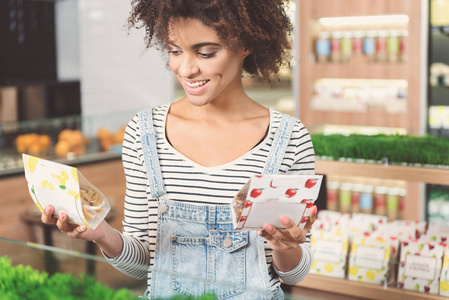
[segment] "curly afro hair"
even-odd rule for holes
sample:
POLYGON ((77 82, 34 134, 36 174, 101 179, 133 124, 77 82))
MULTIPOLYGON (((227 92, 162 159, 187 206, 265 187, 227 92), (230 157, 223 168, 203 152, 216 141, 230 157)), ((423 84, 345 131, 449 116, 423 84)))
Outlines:
POLYGON ((244 71, 258 78, 270 82, 273 75, 277 75, 280 66, 290 61, 289 52, 291 45, 289 36, 293 28, 290 20, 285 11, 289 1, 285 0, 131 0, 132 9, 128 21, 130 28, 145 28, 146 32, 145 39, 147 47, 155 46, 160 49, 165 48, 168 42, 172 20, 178 18, 193 18, 199 20, 205 25, 214 29, 222 43, 231 51, 243 47, 250 50, 251 54, 246 57, 243 66, 244 71))

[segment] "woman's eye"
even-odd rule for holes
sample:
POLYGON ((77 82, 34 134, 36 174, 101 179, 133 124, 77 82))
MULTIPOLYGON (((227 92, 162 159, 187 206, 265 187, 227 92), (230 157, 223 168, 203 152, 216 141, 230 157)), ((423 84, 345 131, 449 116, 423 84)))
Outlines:
POLYGON ((169 54, 175 55, 176 56, 181 54, 181 51, 177 50, 171 50, 170 49, 169 54))
POLYGON ((208 53, 204 53, 198 52, 198 55, 203 58, 210 58, 214 56, 215 54, 215 52, 208 53))

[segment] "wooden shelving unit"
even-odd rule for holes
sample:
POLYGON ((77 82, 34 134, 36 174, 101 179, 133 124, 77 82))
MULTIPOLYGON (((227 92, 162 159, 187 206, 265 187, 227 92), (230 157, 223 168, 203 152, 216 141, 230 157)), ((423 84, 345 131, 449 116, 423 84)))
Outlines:
POLYGON ((360 282, 351 281, 347 280, 328 277, 318 275, 308 274, 304 280, 297 285, 298 287, 312 289, 355 297, 362 299, 382 299, 395 300, 412 299, 416 300, 447 299, 446 297, 430 294, 423 293, 391 287, 387 287, 360 282))
POLYGON ((445 169, 389 165, 385 165, 362 163, 332 161, 316 160, 316 173, 336 176, 373 178, 384 179, 399 180, 406 181, 407 196, 406 197, 406 204, 404 210, 404 219, 411 220, 420 220, 421 214, 421 207, 420 187, 419 183, 424 183, 442 185, 449 185, 449 170, 445 169))
MULTIPOLYGON (((300 0, 299 5, 299 57, 300 61, 299 76, 300 99, 299 103, 300 119, 308 128, 324 124, 405 128, 409 135, 420 135, 421 111, 421 85, 420 74, 426 70, 421 70, 421 51, 419 46, 422 42, 421 33, 421 0, 375 0, 300 0), (322 29, 317 21, 321 18, 364 16, 398 15, 408 15, 409 19, 406 29, 409 33, 407 44, 408 60, 404 62, 390 63, 369 62, 363 59, 346 63, 337 63, 329 62, 319 63, 313 59, 315 51, 314 45, 318 32, 322 29), (340 112, 313 109, 311 104, 316 81, 323 78, 338 79, 391 79, 407 81, 406 112, 390 113, 383 109, 360 112, 340 112)), ((404 219, 420 220, 422 205, 420 182, 449 185, 449 170, 390 165, 386 165, 317 160, 315 173, 341 177, 379 178, 385 180, 400 180, 406 182, 407 193, 404 219)), ((395 288, 386 287, 310 274, 299 284, 293 288, 307 288, 319 292, 335 293, 340 297, 348 297, 355 299, 443 299, 443 297, 395 288)), ((339 30, 354 30, 345 28, 339 30)))
POLYGON ((420 75, 422 71, 420 66, 421 56, 420 50, 421 38, 420 34, 421 18, 421 0, 378 0, 374 1, 366 0, 300 0, 299 4, 300 40, 299 46, 300 70, 300 118, 307 127, 326 123, 331 124, 365 126, 375 126, 405 128, 409 134, 417 136, 420 132, 420 75), (410 18, 407 27, 409 34, 407 45, 409 59, 405 62, 389 63, 369 62, 364 60, 348 63, 335 63, 329 62, 319 63, 311 59, 315 51, 314 46, 317 33, 317 20, 326 17, 340 17, 394 15, 399 14, 406 15, 410 18), (322 78, 384 79, 402 79, 408 81, 407 104, 406 113, 388 113, 384 110, 380 111, 356 112, 342 112, 318 110, 312 109, 310 101, 314 90, 314 82, 322 78))
POLYGON ((432 184, 449 185, 449 170, 445 169, 418 167, 371 164, 331 161, 316 160, 316 173, 323 174, 329 174, 343 176, 366 177, 370 177, 386 179, 404 180, 410 182, 422 182, 432 184))

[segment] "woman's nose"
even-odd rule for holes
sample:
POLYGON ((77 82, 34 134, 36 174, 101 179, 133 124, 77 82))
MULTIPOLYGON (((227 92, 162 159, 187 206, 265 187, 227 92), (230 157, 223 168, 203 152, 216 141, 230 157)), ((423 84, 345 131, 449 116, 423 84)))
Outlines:
POLYGON ((186 56, 185 56, 181 62, 178 72, 180 76, 187 78, 192 76, 198 73, 199 72, 199 68, 195 60, 190 57, 186 56))

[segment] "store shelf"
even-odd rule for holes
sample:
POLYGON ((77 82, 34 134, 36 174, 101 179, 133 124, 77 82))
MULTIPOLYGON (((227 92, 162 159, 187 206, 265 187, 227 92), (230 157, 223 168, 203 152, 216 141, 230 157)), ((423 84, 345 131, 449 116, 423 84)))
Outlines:
POLYGON ((409 68, 407 64, 402 62, 394 63, 334 63, 330 62, 328 63, 318 63, 313 66, 313 72, 312 74, 313 78, 349 78, 372 79, 407 79, 409 76, 409 68))
POLYGON ((410 182, 423 182, 431 184, 449 185, 449 170, 445 169, 418 167, 387 165, 370 164, 346 162, 316 160, 316 174, 329 174, 337 176, 365 177, 387 179, 402 180, 410 182))
POLYGON ((449 105, 449 87, 441 86, 432 86, 434 87, 430 87, 430 98, 429 105, 445 106, 449 105))
POLYGON ((447 26, 431 26, 431 32, 434 33, 442 33, 449 36, 449 25, 445 25, 447 26))
MULTIPOLYGON (((94 163, 106 161, 120 159, 122 154, 115 152, 98 152, 96 153, 91 153, 80 156, 75 159, 71 160, 67 159, 51 159, 55 162, 72 166, 78 166, 80 165, 94 163)), ((24 173, 24 169, 22 165, 16 167, 5 169, 0 169, 0 178, 5 176, 18 175, 24 173)))
POLYGON ((447 299, 447 298, 436 295, 422 293, 401 289, 376 285, 365 283, 327 277, 318 275, 308 274, 304 280, 300 282, 297 286, 305 288, 312 289, 357 297, 363 299, 385 299, 394 300, 413 299, 417 300, 434 299, 447 299))
MULTIPOLYGON (((299 2, 299 13, 301 42, 299 46, 299 58, 301 62, 299 87, 300 93, 299 109, 301 121, 308 127, 323 124, 331 124, 365 126, 398 127, 406 129, 409 135, 419 135, 421 131, 419 120, 422 118, 420 97, 421 93, 420 74, 421 56, 421 48, 413 45, 420 45, 422 38, 420 33, 422 24, 421 13, 421 0, 398 0, 393 2, 386 0, 371 1, 367 0, 347 0, 343 6, 339 1, 327 0, 305 0, 299 2), (394 15, 407 15, 409 19, 405 29, 409 32, 407 43, 407 61, 401 62, 370 62, 364 57, 358 58, 354 57, 350 58, 349 63, 317 63, 311 57, 315 56, 315 44, 317 33, 323 30, 317 21, 321 18, 365 16, 394 15), (399 114, 389 114, 387 110, 383 108, 384 117, 371 118, 372 113, 364 114, 357 112, 344 113, 336 112, 320 112, 314 111, 310 100, 314 94, 314 85, 315 81, 322 78, 349 79, 381 79, 385 80, 394 79, 406 80, 408 84, 407 91, 407 112, 399 114), (395 121, 395 116, 401 121, 395 121), (365 117, 370 118, 367 122, 365 117)), ((345 27, 339 24, 338 30, 363 30, 368 28, 345 27)), ((379 30, 387 29, 378 23, 375 28, 370 26, 369 30, 379 30)))
POLYGON ((384 110, 363 112, 328 111, 310 110, 307 116, 307 120, 312 124, 327 124, 340 125, 363 126, 389 127, 394 128, 406 128, 407 122, 407 114, 403 113, 388 114, 384 110))

